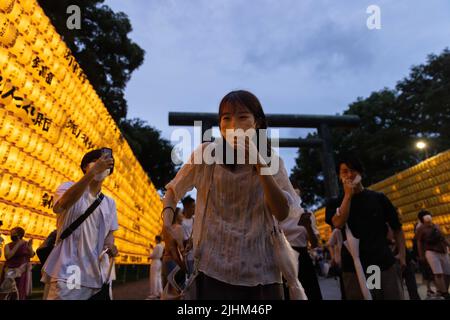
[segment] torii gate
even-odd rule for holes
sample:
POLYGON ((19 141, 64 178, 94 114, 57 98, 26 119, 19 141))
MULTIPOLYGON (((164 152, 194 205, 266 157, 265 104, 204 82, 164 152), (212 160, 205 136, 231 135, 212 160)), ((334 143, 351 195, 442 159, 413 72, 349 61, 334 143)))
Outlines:
MULTIPOLYGON (((360 123, 360 118, 355 115, 332 116, 330 115, 311 115, 289 114, 266 114, 266 118, 268 123, 269 128, 314 128, 318 130, 319 139, 279 139, 279 147, 290 148, 309 147, 320 148, 320 158, 325 181, 325 193, 327 200, 338 196, 338 178, 336 174, 330 130, 331 127, 342 127, 351 128, 358 127, 360 123)), ((218 117, 216 113, 177 112, 169 112, 169 126, 193 126, 195 121, 202 121, 202 140, 206 130, 210 129, 214 126, 218 126, 218 117)))

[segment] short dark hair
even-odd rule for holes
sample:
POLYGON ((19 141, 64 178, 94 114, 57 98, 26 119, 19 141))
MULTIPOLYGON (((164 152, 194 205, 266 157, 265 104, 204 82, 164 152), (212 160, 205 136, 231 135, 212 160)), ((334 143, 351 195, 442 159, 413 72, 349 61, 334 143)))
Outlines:
POLYGON ((162 239, 160 235, 157 235, 155 238, 156 241, 161 242, 162 239))
POLYGON ((17 231, 18 235, 18 236, 21 240, 23 238, 25 234, 25 230, 21 227, 15 227, 11 229, 11 234, 13 231, 17 231))
POLYGON ((181 201, 183 205, 184 206, 191 203, 195 203, 195 200, 189 195, 185 197, 181 200, 181 201))
POLYGON ((351 169, 356 171, 362 175, 364 174, 364 167, 362 163, 359 158, 355 155, 351 154, 346 154, 348 155, 342 156, 340 157, 337 162, 336 171, 339 176, 341 164, 344 164, 351 169))
MULTIPOLYGON (((80 167, 84 174, 86 173, 86 167, 89 163, 94 162, 99 159, 102 155, 102 149, 104 148, 99 148, 101 149, 97 149, 90 151, 84 155, 81 162, 80 167)), ((110 174, 112 174, 114 169, 114 163, 113 166, 110 171, 110 174)))
POLYGON ((418 216, 417 216, 421 223, 425 222, 423 220, 424 215, 425 216, 428 215, 432 216, 431 212, 428 211, 424 209, 423 209, 419 211, 418 216))

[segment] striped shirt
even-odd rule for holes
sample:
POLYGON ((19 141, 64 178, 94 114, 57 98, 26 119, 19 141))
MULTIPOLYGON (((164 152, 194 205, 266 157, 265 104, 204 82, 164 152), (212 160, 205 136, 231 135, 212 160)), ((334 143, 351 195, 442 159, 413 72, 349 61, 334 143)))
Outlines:
MULTIPOLYGON (((195 255, 199 257, 199 270, 209 276, 223 282, 234 285, 253 286, 277 283, 282 283, 281 273, 275 263, 272 244, 270 238, 273 217, 265 204, 263 188, 256 170, 251 165, 244 165, 238 166, 232 171, 222 164, 194 164, 195 153, 203 152, 206 143, 195 150, 190 159, 179 171, 174 179, 166 185, 166 189, 172 189, 176 201, 182 198, 186 192, 196 188, 197 194, 193 235, 195 255), (201 243, 198 244, 201 235, 201 243)), ((279 162, 279 169, 273 176, 287 198, 290 208, 289 217, 298 217, 302 210, 300 206, 301 200, 295 192, 289 180, 283 162, 280 157, 279 162)))

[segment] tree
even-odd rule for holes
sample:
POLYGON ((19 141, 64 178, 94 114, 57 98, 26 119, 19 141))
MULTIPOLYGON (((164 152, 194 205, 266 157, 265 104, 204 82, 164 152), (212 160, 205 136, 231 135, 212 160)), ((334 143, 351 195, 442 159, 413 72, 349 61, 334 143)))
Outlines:
MULTIPOLYGON (((298 151, 298 155, 296 159, 296 164, 292 170, 290 177, 290 179, 294 187, 300 189, 302 202, 303 203, 309 206, 322 203, 325 191, 325 187, 323 181, 323 172, 321 166, 320 157, 318 149, 302 147, 298 151)), ((308 134, 307 138, 312 138, 317 136, 317 134, 308 134)))
POLYGON ((159 131, 146 124, 146 122, 139 119, 132 119, 130 120, 123 120, 120 125, 122 131, 124 136, 127 140, 133 150, 135 155, 145 171, 148 173, 156 189, 162 190, 167 183, 175 176, 176 169, 171 159, 172 146, 169 141, 162 139, 159 131))
MULTIPOLYGON (((364 99, 360 97, 345 110, 343 114, 352 115, 358 115, 361 119, 361 127, 354 129, 345 129, 337 128, 332 130, 333 143, 336 160, 340 155, 350 152, 357 153, 366 168, 365 184, 369 185, 384 179, 421 161, 423 157, 415 147, 415 142, 420 138, 424 138, 429 146, 429 154, 433 155, 450 148, 450 130, 448 125, 450 121, 450 51, 446 48, 439 56, 429 55, 426 64, 412 67, 408 77, 398 82, 395 89, 391 90, 387 88, 373 93, 368 97, 364 99)), ((308 205, 320 206, 323 202, 324 190, 318 150, 308 150, 301 148, 295 165, 290 176, 293 183, 302 186, 302 199, 308 205)), ((317 137, 317 134, 311 134, 310 137, 317 137)))
POLYGON ((132 27, 127 15, 121 12, 115 13, 107 5, 101 5, 104 0, 80 0, 75 3, 81 8, 81 29, 68 29, 66 23, 69 16, 65 11, 74 1, 64 0, 38 0, 39 3, 69 48, 109 112, 116 122, 141 165, 151 179, 157 189, 162 189, 167 182, 175 175, 175 167, 171 160, 171 144, 166 140, 161 138, 160 132, 149 126, 141 119, 126 120, 127 104, 124 95, 125 87, 131 76, 132 72, 142 64, 144 59, 144 51, 128 37, 132 27))
POLYGON ((127 113, 127 103, 124 96, 125 87, 131 76, 132 72, 142 64, 144 59, 144 50, 131 40, 128 35, 132 30, 131 24, 126 14, 121 12, 115 13, 107 5, 101 5, 105 0, 80 0, 75 3, 81 8, 81 29, 67 29, 66 23, 69 16, 66 11, 73 1, 67 0, 38 0, 39 3, 69 48, 116 123, 125 118, 127 113))

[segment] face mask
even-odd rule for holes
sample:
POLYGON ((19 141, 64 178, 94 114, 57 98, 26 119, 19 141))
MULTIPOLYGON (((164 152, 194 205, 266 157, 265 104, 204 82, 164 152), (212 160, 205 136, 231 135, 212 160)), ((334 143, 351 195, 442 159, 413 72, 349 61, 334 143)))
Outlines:
POLYGON ((430 223, 432 220, 432 216, 430 215, 427 215, 423 216, 423 219, 424 223, 430 223))
POLYGON ((18 236, 16 235, 11 235, 11 240, 14 242, 18 240, 18 236))
POLYGON ((245 131, 242 129, 230 130, 232 129, 226 130, 226 132, 224 138, 231 146, 235 146, 235 139, 242 139, 239 141, 244 141, 248 136, 251 140, 256 134, 256 129, 252 128, 251 127, 250 131, 245 131), (250 136, 246 135, 249 134, 250 136))
POLYGON ((95 174, 94 180, 98 181, 99 182, 103 181, 110 173, 110 169, 108 169, 104 171, 103 172, 96 175, 95 174))

